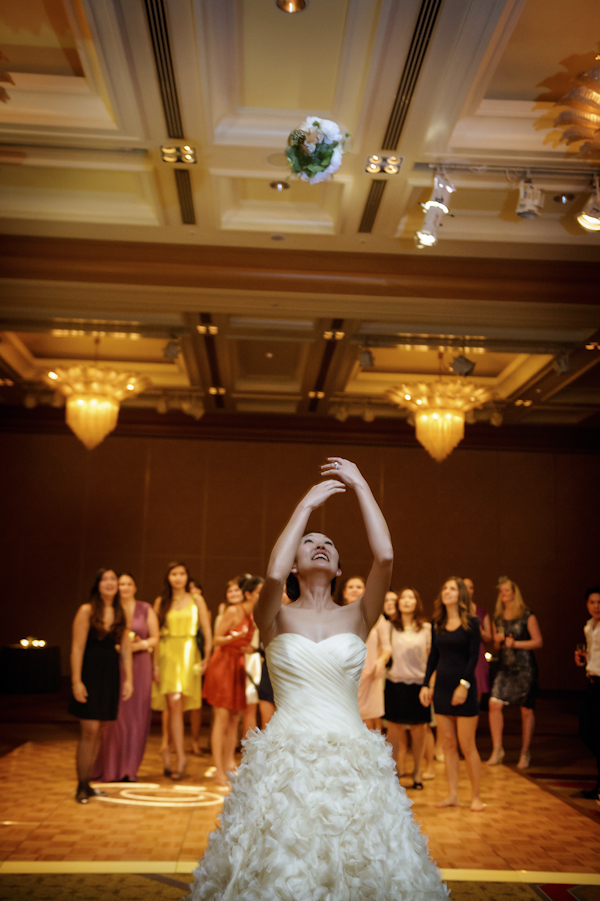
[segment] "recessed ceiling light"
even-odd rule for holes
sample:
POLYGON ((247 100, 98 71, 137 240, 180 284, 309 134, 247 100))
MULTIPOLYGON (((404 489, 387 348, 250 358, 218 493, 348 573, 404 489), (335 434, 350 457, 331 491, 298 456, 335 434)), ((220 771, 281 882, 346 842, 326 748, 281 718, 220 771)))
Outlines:
POLYGON ((574 200, 574 194, 570 193, 559 194, 554 196, 553 201, 560 204, 565 204, 570 202, 574 200))
POLYGON ((297 13, 303 11, 308 5, 308 0, 276 0, 276 6, 281 10, 288 13, 297 13))
POLYGON ((268 352, 265 354, 266 358, 271 359, 273 358, 273 354, 272 352, 268 352))
POLYGON ((269 183, 269 187, 275 190, 280 192, 286 190, 290 188, 289 182, 285 181, 274 181, 269 183))
POLYGON ((280 234, 275 234, 271 235, 271 240, 278 241, 283 241, 284 239, 284 235, 280 234))

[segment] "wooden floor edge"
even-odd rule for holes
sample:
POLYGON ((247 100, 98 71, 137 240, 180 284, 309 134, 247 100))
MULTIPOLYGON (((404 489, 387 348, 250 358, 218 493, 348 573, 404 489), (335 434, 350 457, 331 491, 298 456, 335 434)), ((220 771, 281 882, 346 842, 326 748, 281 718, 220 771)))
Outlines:
MULTIPOLYGON (((47 874, 63 875, 80 874, 185 874, 191 875, 197 865, 196 862, 188 861, 9 861, 0 862, 0 876, 9 874, 16 875, 47 874)), ((600 885, 600 873, 573 873, 519 870, 441 869, 441 875, 444 881, 456 882, 508 883, 545 884, 600 885)))

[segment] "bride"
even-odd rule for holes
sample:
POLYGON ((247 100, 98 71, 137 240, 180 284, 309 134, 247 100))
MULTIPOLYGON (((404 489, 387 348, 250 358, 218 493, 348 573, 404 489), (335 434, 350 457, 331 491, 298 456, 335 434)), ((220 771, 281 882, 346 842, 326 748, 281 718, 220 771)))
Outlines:
POLYGON ((413 819, 404 789, 399 784, 389 748, 381 734, 367 730, 358 712, 357 693, 366 650, 365 640, 380 615, 392 573, 393 553, 388 527, 369 487, 355 464, 339 457, 330 457, 320 470, 325 481, 313 486, 299 503, 272 552, 264 585, 254 615, 263 640, 277 708, 264 732, 252 731, 245 743, 243 760, 222 810, 219 827, 210 835, 207 850, 195 874, 191 901, 423 901, 440 901, 449 895, 427 850, 426 842, 413 819), (374 559, 362 600, 340 608, 331 598, 335 579, 341 575, 338 552, 332 540, 319 532, 304 533, 311 513, 348 487, 356 494, 374 559), (285 607, 281 601, 286 580, 292 603, 285 607))

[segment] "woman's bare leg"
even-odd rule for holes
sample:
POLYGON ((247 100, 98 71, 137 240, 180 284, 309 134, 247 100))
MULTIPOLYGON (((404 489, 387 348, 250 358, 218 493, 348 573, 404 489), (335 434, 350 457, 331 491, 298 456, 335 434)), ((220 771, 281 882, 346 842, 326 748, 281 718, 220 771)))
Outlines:
POLYGON ((227 771, 232 771, 236 769, 235 752, 238 742, 238 736, 240 715, 240 711, 228 711, 228 723, 225 740, 224 755, 224 760, 227 771))
POLYGON ((423 774, 425 778, 432 778, 435 776, 434 757, 435 741, 431 727, 428 725, 425 726, 425 735, 423 755, 423 774))
POLYGON ((421 783, 421 775, 420 771, 425 739, 425 724, 410 725, 411 740, 413 755, 413 782, 417 783, 421 783))
POLYGON ((177 770, 179 773, 184 772, 186 763, 184 748, 184 741, 183 696, 179 693, 170 693, 166 696, 169 709, 169 717, 171 737, 173 742, 177 759, 177 770))
POLYGON ((213 707, 213 722, 211 734, 211 749, 215 767, 214 782, 220 785, 227 785, 227 776, 226 772, 228 764, 226 755, 227 741, 230 722, 230 711, 224 708, 213 707))
POLYGON ((80 720, 81 732, 76 753, 76 764, 78 783, 88 785, 92 778, 93 770, 99 748, 103 722, 95 720, 80 720))
POLYGON ((478 716, 456 718, 458 737, 463 754, 468 775, 471 785, 471 811, 481 811, 487 806, 480 800, 480 776, 481 762, 476 743, 476 731, 478 720, 478 716))
POLYGON ((259 706, 261 722, 261 727, 263 730, 273 715, 275 711, 275 705, 271 702, 259 700, 259 706))
POLYGON ((435 804, 436 807, 459 806, 458 787, 459 761, 456 727, 456 718, 436 713, 438 735, 445 757, 445 763, 449 786, 449 792, 447 798, 435 804))
POLYGON ((246 708, 243 712, 242 719, 242 730, 243 738, 247 736, 249 730, 257 727, 257 713, 258 705, 254 703, 255 704, 247 704, 246 708))
POLYGON ((521 755, 525 754, 529 749, 534 730, 535 722, 535 717, 534 710, 530 708, 521 707, 522 727, 522 742, 521 755))
POLYGON ((201 751, 199 742, 202 717, 202 707, 190 710, 191 735, 192 743, 192 750, 193 754, 200 756, 202 752, 201 751))
POLYGON ((398 776, 404 775, 404 765, 407 746, 406 737, 406 730, 404 726, 400 724, 388 721, 387 738, 388 742, 392 745, 392 755, 397 767, 398 776))
POLYGON ((493 743, 493 747, 492 754, 486 763, 492 765, 498 762, 498 758, 502 751, 503 723, 504 725, 503 708, 503 703, 496 699, 490 697, 488 709, 488 715, 491 735, 493 743))

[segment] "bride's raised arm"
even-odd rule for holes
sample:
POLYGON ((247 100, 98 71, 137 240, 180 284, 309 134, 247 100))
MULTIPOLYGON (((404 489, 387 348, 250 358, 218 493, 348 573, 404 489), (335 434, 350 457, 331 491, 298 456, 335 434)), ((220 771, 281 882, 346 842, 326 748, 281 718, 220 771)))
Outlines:
POLYGON ((321 506, 333 495, 345 492, 346 486, 338 479, 328 479, 312 487, 298 504, 285 528, 279 537, 271 553, 264 584, 254 611, 254 619, 264 638, 272 627, 282 605, 283 588, 293 565, 297 550, 312 512, 321 506))
POLYGON ((374 626, 382 611, 385 594, 389 589, 393 565, 393 549, 388 526, 367 482, 355 464, 340 457, 329 457, 328 462, 321 467, 322 476, 334 476, 356 492, 369 543, 374 559, 366 584, 365 592, 360 603, 368 632, 374 626))

